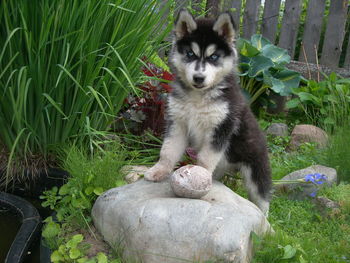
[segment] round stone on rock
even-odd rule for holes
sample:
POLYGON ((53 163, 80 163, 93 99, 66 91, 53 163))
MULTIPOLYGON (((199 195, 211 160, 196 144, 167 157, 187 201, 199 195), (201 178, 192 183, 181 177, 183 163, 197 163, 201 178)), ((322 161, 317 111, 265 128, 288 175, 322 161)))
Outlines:
POLYGON ((200 198, 205 195, 210 191, 212 184, 212 176, 210 172, 206 169, 200 166, 192 165, 187 165, 182 167, 181 167, 175 171, 171 176, 170 183, 174 193, 178 196, 188 198, 200 198))

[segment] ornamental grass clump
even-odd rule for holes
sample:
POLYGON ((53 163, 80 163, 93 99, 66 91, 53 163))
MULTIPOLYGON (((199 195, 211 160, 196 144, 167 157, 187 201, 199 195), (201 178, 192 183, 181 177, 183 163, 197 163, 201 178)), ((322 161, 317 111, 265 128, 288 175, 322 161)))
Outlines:
POLYGON ((44 168, 50 160, 55 161, 50 154, 57 146, 73 141, 77 145, 87 145, 91 151, 99 145, 99 139, 104 138, 105 132, 113 121, 128 93, 137 93, 136 82, 140 81, 141 73, 140 67, 143 63, 140 58, 148 57, 160 48, 161 41, 168 32, 168 27, 160 31, 165 8, 160 9, 156 0, 124 1, 119 0, 105 1, 89 1, 67 0, 58 1, 42 0, 34 2, 19 0, 2 2, 0 13, 0 95, 0 168, 7 169, 6 176, 1 178, 0 185, 6 185, 12 180, 14 175, 26 168, 33 170, 39 166, 44 168))

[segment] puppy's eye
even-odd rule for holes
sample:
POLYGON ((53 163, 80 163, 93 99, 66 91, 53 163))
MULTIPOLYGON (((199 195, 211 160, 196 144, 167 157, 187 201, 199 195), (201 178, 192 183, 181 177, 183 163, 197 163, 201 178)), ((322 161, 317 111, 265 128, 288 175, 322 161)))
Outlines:
POLYGON ((186 54, 187 58, 191 58, 190 59, 195 57, 195 55, 193 51, 191 50, 187 51, 186 54))
POLYGON ((214 62, 218 60, 219 56, 220 55, 214 54, 213 54, 208 57, 210 61, 213 61, 214 62))

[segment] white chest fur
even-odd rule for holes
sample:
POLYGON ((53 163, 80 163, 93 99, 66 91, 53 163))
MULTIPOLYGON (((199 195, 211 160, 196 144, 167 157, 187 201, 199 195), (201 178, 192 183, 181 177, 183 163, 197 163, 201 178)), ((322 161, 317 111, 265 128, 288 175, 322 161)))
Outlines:
POLYGON ((204 140, 210 139, 213 134, 214 129, 225 119, 228 113, 228 103, 221 100, 213 100, 209 97, 204 96, 200 93, 194 92, 181 99, 172 97, 169 97, 168 112, 175 125, 184 125, 187 131, 188 136, 191 137, 192 142, 197 149, 200 146, 204 140))

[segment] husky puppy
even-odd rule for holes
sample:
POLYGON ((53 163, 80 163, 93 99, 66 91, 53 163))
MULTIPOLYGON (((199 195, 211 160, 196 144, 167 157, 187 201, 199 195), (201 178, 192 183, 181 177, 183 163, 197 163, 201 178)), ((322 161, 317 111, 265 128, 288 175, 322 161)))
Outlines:
POLYGON ((256 120, 242 94, 235 75, 238 57, 235 47, 235 33, 233 19, 229 13, 222 13, 216 20, 204 19, 196 19, 186 10, 181 10, 175 23, 173 47, 170 59, 172 70, 176 77, 172 85, 173 91, 169 94, 167 109, 167 130, 161 150, 159 161, 145 173, 145 179, 152 181, 161 181, 171 173, 188 145, 194 148, 198 153, 198 164, 210 171, 215 178, 220 178, 225 172, 239 168, 244 179, 251 200, 267 215, 269 207, 271 184, 270 170, 266 142, 263 134, 260 130, 256 120))

